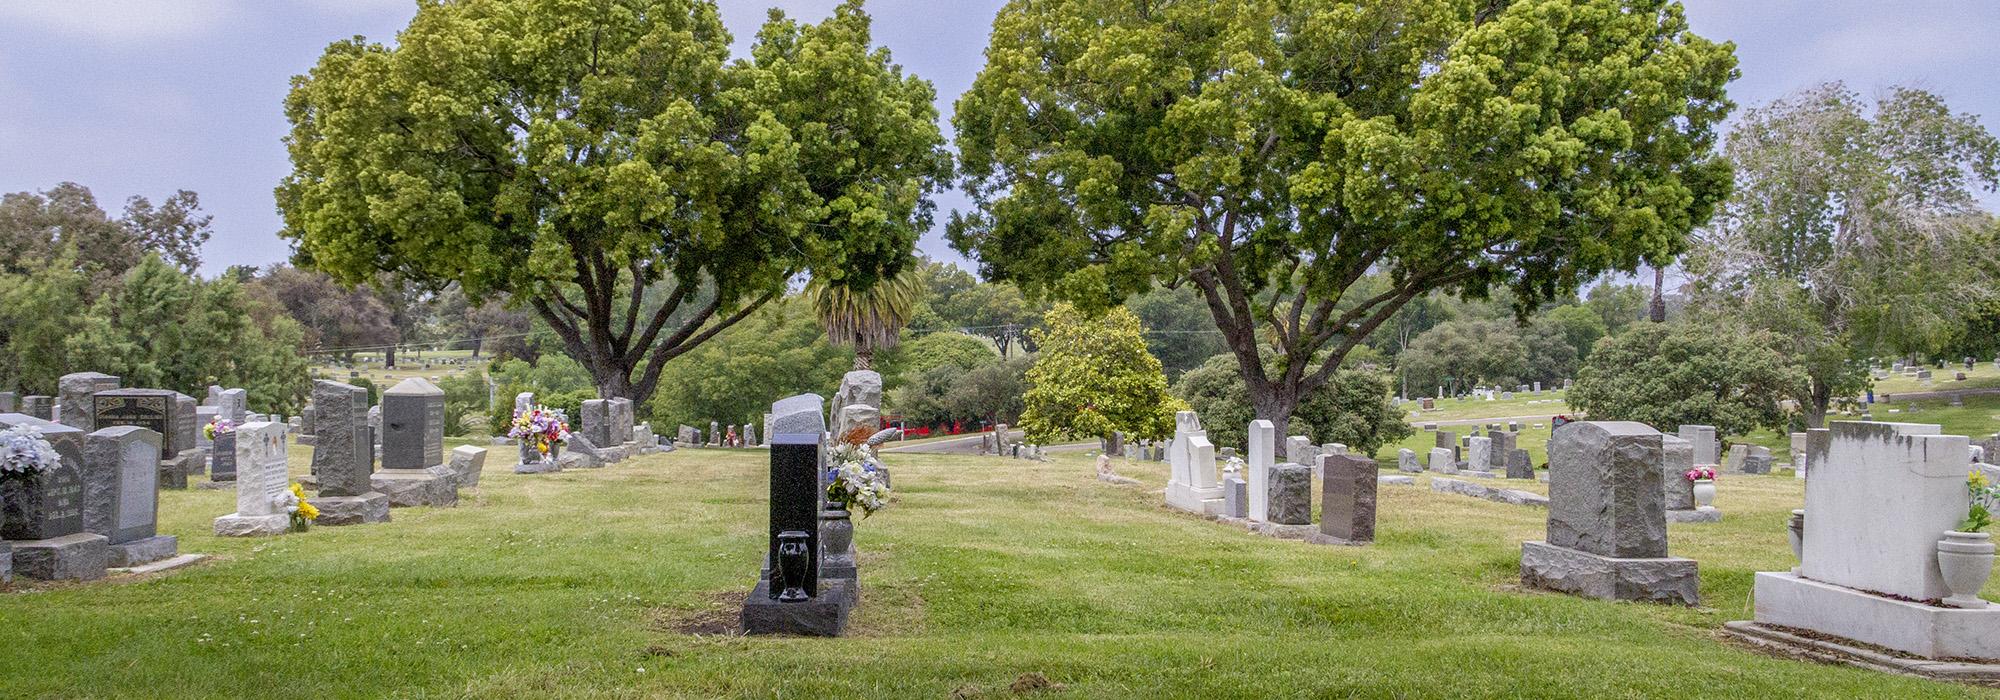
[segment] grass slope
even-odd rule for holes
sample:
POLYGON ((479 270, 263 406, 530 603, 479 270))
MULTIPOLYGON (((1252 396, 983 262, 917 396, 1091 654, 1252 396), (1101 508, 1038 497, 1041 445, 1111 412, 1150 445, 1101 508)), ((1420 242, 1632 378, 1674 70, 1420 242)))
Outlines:
MULTIPOLYGON (((161 531, 181 535, 183 551, 214 553, 214 562, 149 580, 16 589, 0 597, 0 697, 949 697, 1006 697, 1018 676, 1043 673, 1068 697, 1972 697, 1975 689, 1761 656, 1716 641, 1721 623, 1748 617, 1751 572, 1790 567, 1784 517, 1800 499, 1800 484, 1784 477, 1728 478, 1718 500, 1728 519, 1719 525, 1672 525, 1675 552, 1701 561, 1706 609, 1606 603, 1517 590, 1518 543, 1542 535, 1544 511, 1392 486, 1381 493, 1380 542, 1369 548, 1328 548, 1258 537, 1162 508, 1157 490, 1096 482, 1085 455, 1066 455, 1049 464, 907 454, 894 460, 901 502, 859 526, 865 600, 848 639, 747 639, 713 633, 730 622, 761 561, 765 516, 764 452, 688 450, 633 460, 604 470, 517 477, 496 449, 482 485, 456 510, 396 510, 392 524, 330 529, 254 541, 208 537, 210 519, 234 509, 229 491, 163 493, 161 531)), ((1120 470, 1154 485, 1166 482, 1164 464, 1123 464, 1120 470)))

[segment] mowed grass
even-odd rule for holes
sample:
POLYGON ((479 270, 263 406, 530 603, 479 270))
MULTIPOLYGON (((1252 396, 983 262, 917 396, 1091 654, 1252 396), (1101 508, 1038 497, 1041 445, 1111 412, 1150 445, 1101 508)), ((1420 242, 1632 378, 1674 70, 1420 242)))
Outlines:
POLYGON ((393 522, 247 541, 209 537, 210 519, 234 509, 229 491, 163 493, 161 528, 212 562, 147 580, 15 589, 0 597, 0 697, 913 697, 1009 697, 1016 678, 1035 672, 1062 686, 1048 697, 1993 697, 1978 689, 1768 657, 1717 640, 1722 622, 1750 617, 1751 572, 1791 567, 1784 522, 1802 487, 1787 477, 1728 477, 1718 499, 1724 523, 1671 526, 1675 553, 1701 561, 1705 608, 1597 602, 1518 589, 1519 544, 1543 533, 1545 512, 1408 487, 1383 487, 1376 545, 1341 549, 1260 537, 1161 507, 1166 465, 1123 462, 1117 468, 1149 486, 1115 486, 1095 480, 1088 454, 1063 454, 1051 463, 921 455, 894 456, 898 504, 857 526, 865 597, 846 639, 745 638, 725 633, 762 560, 766 518, 766 453, 756 450, 688 450, 640 458, 601 470, 517 477, 503 448, 492 452, 483 482, 457 509, 397 509, 393 522))

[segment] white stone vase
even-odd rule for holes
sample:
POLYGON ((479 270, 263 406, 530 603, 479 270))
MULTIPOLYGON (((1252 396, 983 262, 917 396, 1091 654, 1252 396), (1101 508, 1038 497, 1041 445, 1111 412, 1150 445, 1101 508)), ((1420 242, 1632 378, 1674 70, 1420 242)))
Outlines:
POLYGON ((1692 481, 1692 493, 1697 507, 1707 507, 1712 506, 1716 493, 1714 481, 1710 479, 1701 479, 1692 481))
MULTIPOLYGON (((1802 509, 1792 511, 1788 529, 1788 539, 1796 560, 1802 563, 1802 557, 1805 521, 1806 512, 1802 509)), ((1793 567, 1793 574, 1800 573, 1800 567, 1793 567)))
POLYGON ((1991 574, 1994 558, 1995 546, 1989 533, 1949 531, 1937 543, 1939 569, 1946 587, 1953 593, 1943 601, 1945 605, 1961 608, 1984 608, 1989 604, 1977 595, 1991 574))

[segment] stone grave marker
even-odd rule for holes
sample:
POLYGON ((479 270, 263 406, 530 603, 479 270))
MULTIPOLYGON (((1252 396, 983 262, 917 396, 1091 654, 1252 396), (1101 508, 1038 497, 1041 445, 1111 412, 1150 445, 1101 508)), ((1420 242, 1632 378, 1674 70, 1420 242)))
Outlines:
POLYGON ((284 430, 280 423, 254 422, 239 426, 236 432, 237 493, 237 511, 214 520, 213 527, 215 535, 232 537, 277 535, 287 532, 290 526, 289 505, 290 498, 284 430))
POLYGON ((1689 442, 1692 446, 1694 463, 1698 465, 1719 465, 1720 448, 1714 427, 1703 425, 1681 425, 1678 432, 1680 438, 1689 442))
POLYGON ((1224 506, 1222 490, 1216 480, 1213 445, 1209 443, 1196 413, 1192 411, 1181 411, 1176 414, 1176 427, 1173 441, 1169 447, 1170 480, 1166 494, 1166 503, 1183 510, 1201 514, 1216 514, 1224 506))
POLYGON ((217 396, 217 401, 214 405, 220 410, 220 416, 225 419, 239 423, 246 421, 249 413, 247 406, 248 399, 247 390, 240 388, 221 390, 217 396))
POLYGON ((56 421, 87 432, 94 429, 91 412, 93 407, 92 397, 95 393, 120 388, 120 377, 96 372, 79 372, 64 375, 58 379, 58 394, 62 414, 56 421))
POLYGON ((439 388, 423 378, 410 378, 382 393, 382 470, 370 474, 370 490, 387 496, 391 507, 409 507, 420 506, 449 507, 457 504, 457 476, 445 462, 443 447, 445 393, 439 388))
POLYGON ((53 420, 54 397, 41 395, 30 395, 22 398, 21 412, 25 415, 42 420, 53 420))
POLYGON ((1696 562, 1669 556, 1661 479, 1662 434, 1641 423, 1584 421, 1570 423, 1554 433, 1549 444, 1550 462, 1548 540, 1524 543, 1521 567, 1524 586, 1559 591, 1590 598, 1660 602, 1696 605, 1700 602, 1696 562))
POLYGON ((1411 473, 1421 473, 1423 469, 1419 462, 1415 452, 1407 448, 1402 448, 1398 450, 1398 470, 1402 472, 1411 473))
POLYGON ((108 566, 131 567, 173 557, 178 553, 177 537, 157 533, 159 433, 136 426, 114 426, 100 429, 86 436, 84 455, 84 530, 108 537, 108 566))
POLYGON ((1377 468, 1373 459, 1349 454, 1327 454, 1320 457, 1320 470, 1323 475, 1320 533, 1349 544, 1365 544, 1373 541, 1378 477, 1377 468))
POLYGON ((1275 451, 1276 429, 1272 420, 1252 420, 1248 427, 1248 459, 1245 488, 1247 496, 1246 517, 1253 522, 1268 522, 1268 486, 1270 469, 1275 466, 1275 451))
POLYGON ((1312 505, 1312 468, 1305 465, 1288 462, 1272 466, 1267 486, 1267 515, 1272 525, 1311 525, 1312 505))
MULTIPOLYGON (((1942 555, 1952 543, 1943 533, 1957 530, 1971 503, 1966 486, 1968 437, 1943 435, 1936 424, 1836 421, 1808 433, 1809 472, 1803 516, 1793 515, 1801 564, 1793 572, 1757 572, 1754 582, 1755 621, 1727 624, 1730 633, 1817 656, 1839 648, 1849 640, 1922 658, 1870 655, 1871 666, 1934 677, 1949 673, 1958 678, 1989 677, 2000 670, 2000 608, 1977 598, 1957 599, 1942 570, 1942 555), (1794 634, 1791 630, 1806 630, 1816 636, 1794 634), (1951 659, 1946 665, 1925 661, 1951 659)), ((1853 659, 1853 654, 1833 654, 1832 659, 1853 659)))
POLYGON ((12 550, 12 573, 39 580, 93 580, 104 577, 108 561, 108 537, 84 531, 84 433, 77 428, 20 414, 0 414, 0 430, 25 425, 37 428, 59 456, 58 463, 33 477, 18 478, 7 486, 9 494, 4 501, 5 522, 0 525, 0 536, 12 550))
MULTIPOLYGON (((368 424, 368 392, 363 388, 327 380, 317 380, 314 386, 314 403, 320 407, 319 429, 313 449, 312 463, 320 491, 311 502, 322 512, 315 522, 322 525, 346 525, 389 521, 389 497, 373 489, 371 479, 374 469, 373 432, 368 424)), ((242 439, 239 435, 239 490, 243 466, 241 454, 242 439)))
POLYGON ((1437 447, 1430 450, 1428 467, 1431 472, 1445 474, 1457 474, 1458 470, 1453 452, 1450 448, 1437 447))
POLYGON ((741 618, 746 635, 787 634, 810 636, 841 636, 856 598, 841 579, 820 580, 820 477, 824 465, 823 438, 826 428, 820 396, 808 394, 781 400, 773 405, 768 544, 765 560, 767 569, 745 601, 741 618))

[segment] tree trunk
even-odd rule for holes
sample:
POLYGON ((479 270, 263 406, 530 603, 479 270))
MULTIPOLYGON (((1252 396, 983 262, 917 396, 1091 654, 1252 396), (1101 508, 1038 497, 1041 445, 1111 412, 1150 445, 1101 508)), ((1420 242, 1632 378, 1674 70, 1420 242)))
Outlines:
POLYGON ((384 365, 385 369, 393 369, 396 365, 396 347, 392 345, 384 348, 385 358, 384 365))
POLYGON ((873 371, 873 350, 863 349, 857 349, 855 359, 852 366, 853 371, 873 371))
POLYGON ((1296 389, 1279 386, 1277 382, 1261 381, 1246 377, 1246 384, 1251 395, 1255 418, 1272 422, 1278 434, 1278 438, 1281 442, 1287 435, 1290 420, 1298 405, 1296 389))
POLYGON ((476 337, 471 340, 471 356, 474 358, 479 358, 480 356, 483 343, 483 338, 476 337))
POLYGON ((1666 319, 1666 308, 1663 294, 1664 278, 1664 268, 1656 266, 1655 271, 1654 296, 1651 303, 1650 314, 1650 320, 1655 323, 1663 323, 1666 319))
POLYGON ((1826 416, 1829 411, 1832 395, 1829 384, 1815 379, 1809 379, 1809 391, 1811 395, 1806 407, 1806 418, 1808 428, 1825 428, 1826 416))

